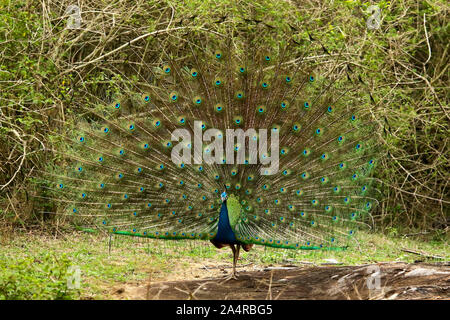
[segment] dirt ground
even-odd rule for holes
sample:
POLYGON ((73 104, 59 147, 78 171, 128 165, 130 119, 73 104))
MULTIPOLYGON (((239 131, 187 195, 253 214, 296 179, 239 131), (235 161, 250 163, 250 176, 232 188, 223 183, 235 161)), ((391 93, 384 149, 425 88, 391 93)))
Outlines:
POLYGON ((149 300, 192 299, 218 299, 222 300, 231 299, 241 300, 262 299, 391 299, 450 299, 450 263, 419 263, 411 264, 390 262, 367 265, 355 266, 289 266, 258 268, 254 266, 244 266, 239 269, 238 279, 224 282, 224 277, 229 271, 226 266, 220 267, 196 266, 191 276, 195 278, 202 274, 205 278, 189 280, 189 276, 182 280, 159 282, 151 282, 151 274, 149 280, 143 283, 121 285, 113 289, 113 297, 119 299, 145 299, 149 300))

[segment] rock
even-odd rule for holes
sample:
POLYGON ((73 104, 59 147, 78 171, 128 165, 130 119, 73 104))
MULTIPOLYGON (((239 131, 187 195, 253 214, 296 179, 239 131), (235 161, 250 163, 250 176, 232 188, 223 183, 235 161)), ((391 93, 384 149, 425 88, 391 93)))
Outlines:
POLYGON ((333 258, 329 259, 324 259, 324 261, 328 262, 326 263, 339 264, 339 262, 335 259, 331 259, 333 258))
POLYGON ((388 300, 393 300, 400 294, 397 293, 395 293, 393 294, 386 299, 388 300))
POLYGON ((438 271, 434 269, 422 268, 417 268, 413 270, 406 273, 405 276, 406 277, 425 276, 429 276, 437 274, 450 274, 450 272, 446 272, 438 271))

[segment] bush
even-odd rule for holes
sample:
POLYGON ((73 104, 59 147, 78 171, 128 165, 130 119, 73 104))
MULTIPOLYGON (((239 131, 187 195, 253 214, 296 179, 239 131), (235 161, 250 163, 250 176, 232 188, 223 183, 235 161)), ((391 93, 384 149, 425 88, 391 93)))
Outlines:
POLYGON ((39 300, 74 299, 78 294, 78 290, 68 289, 67 284, 68 271, 70 266, 70 261, 64 254, 58 258, 54 255, 50 254, 46 254, 38 259, 31 257, 26 257, 14 260, 0 258, 0 300, 31 300, 29 299, 39 300))

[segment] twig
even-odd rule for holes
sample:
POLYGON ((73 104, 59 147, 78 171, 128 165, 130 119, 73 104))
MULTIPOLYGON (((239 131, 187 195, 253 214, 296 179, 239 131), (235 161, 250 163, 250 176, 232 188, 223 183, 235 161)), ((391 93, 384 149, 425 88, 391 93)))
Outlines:
POLYGON ((22 139, 18 132, 14 129, 10 130, 15 134, 22 143, 23 145, 23 155, 21 156, 21 160, 17 169, 9 181, 5 184, 1 186, 0 190, 2 190, 8 186, 15 178, 18 173, 19 173, 21 169, 25 159, 27 155, 26 148, 26 141, 22 139))
MULTIPOLYGON (((92 60, 76 66, 74 68, 66 70, 62 74, 74 71, 75 70, 82 68, 88 65, 101 60, 107 57, 140 40, 146 38, 150 36, 154 36, 163 33, 167 33, 173 31, 187 29, 192 29, 192 27, 177 27, 175 28, 158 30, 148 33, 144 34, 129 41, 117 48, 108 52, 105 54, 92 60)), ((201 28, 197 28, 198 30, 213 32, 213 31, 208 30, 201 28)), ((220 33, 214 32, 215 33, 219 35, 221 35, 220 33)))
MULTIPOLYGON (((228 269, 233 267, 231 266, 216 266, 212 267, 204 266, 200 268, 202 269, 206 269, 204 270, 213 269, 228 269)), ((253 263, 248 263, 248 264, 236 266, 236 268, 241 268, 251 265, 253 265, 253 263)))
POLYGON ((429 61, 431 58, 431 47, 429 41, 429 39, 426 27, 426 16, 424 12, 423 17, 423 22, 426 38, 428 49, 429 54, 428 59, 422 64, 426 65, 429 61))
POLYGON ((437 256, 432 255, 427 253, 415 251, 410 249, 402 248, 401 251, 418 255, 428 258, 439 259, 445 259, 445 257, 437 256))

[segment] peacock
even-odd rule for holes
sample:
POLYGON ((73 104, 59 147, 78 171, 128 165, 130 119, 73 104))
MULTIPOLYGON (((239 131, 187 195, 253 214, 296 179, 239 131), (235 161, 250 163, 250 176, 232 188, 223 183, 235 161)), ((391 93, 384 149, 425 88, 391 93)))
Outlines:
POLYGON ((199 239, 209 241, 217 248, 230 247, 233 253, 232 278, 236 278, 236 266, 241 248, 248 252, 254 245, 303 250, 341 250, 347 247, 359 230, 372 228, 371 212, 377 204, 377 192, 372 175, 379 153, 376 122, 372 119, 370 94, 365 83, 339 48, 330 49, 312 36, 301 40, 290 34, 269 43, 237 34, 199 33, 183 42, 171 35, 155 37, 152 43, 160 53, 154 64, 149 64, 129 87, 111 91, 108 95, 72 109, 80 118, 72 128, 63 127, 55 136, 56 141, 49 150, 58 156, 58 162, 40 173, 41 191, 37 197, 59 204, 55 212, 66 216, 73 223, 84 230, 100 229, 113 234, 169 240, 199 239))

